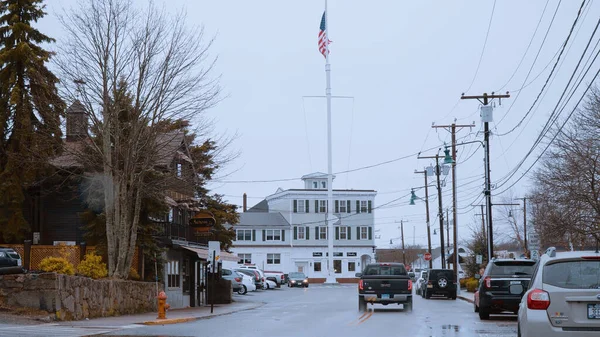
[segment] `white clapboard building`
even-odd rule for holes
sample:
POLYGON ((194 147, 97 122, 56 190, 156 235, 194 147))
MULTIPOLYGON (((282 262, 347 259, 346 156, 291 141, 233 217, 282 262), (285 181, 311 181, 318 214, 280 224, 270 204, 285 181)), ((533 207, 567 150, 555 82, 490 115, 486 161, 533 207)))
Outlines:
POLYGON ((334 225, 334 233, 328 233, 325 221, 328 206, 327 197, 327 175, 323 173, 314 173, 301 177, 305 188, 284 190, 280 189, 246 211, 246 198, 244 198, 244 212, 240 214, 240 223, 235 225, 236 237, 232 251, 240 257, 240 263, 254 264, 267 271, 280 271, 286 273, 297 271, 303 272, 314 282, 324 281, 327 275, 327 235, 334 235, 333 265, 338 282, 350 281, 374 256, 374 199, 377 192, 373 190, 333 189, 334 203, 334 214, 339 220, 334 225))

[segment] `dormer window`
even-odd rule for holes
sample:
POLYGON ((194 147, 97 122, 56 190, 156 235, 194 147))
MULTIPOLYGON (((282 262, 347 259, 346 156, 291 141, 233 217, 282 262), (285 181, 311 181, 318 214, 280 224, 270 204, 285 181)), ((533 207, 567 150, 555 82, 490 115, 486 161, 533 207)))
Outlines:
POLYGON ((327 187, 327 185, 325 181, 322 181, 321 184, 323 189, 326 189, 327 187))
POLYGON ((181 163, 177 163, 176 166, 176 171, 177 177, 181 177, 182 175, 182 165, 181 163))
POLYGON ((318 183, 319 182, 315 181, 313 183, 313 189, 317 189, 318 187, 318 183))

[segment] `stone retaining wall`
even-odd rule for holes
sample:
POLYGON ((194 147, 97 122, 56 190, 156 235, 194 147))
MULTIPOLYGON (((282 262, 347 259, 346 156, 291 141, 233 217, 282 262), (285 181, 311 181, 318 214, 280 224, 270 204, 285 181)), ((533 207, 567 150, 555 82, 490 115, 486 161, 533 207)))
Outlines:
POLYGON ((156 287, 155 283, 118 280, 95 280, 86 277, 49 273, 40 274, 25 274, 0 276, 0 303, 17 307, 28 307, 47 311, 56 315, 57 320, 72 320, 156 311, 156 287))

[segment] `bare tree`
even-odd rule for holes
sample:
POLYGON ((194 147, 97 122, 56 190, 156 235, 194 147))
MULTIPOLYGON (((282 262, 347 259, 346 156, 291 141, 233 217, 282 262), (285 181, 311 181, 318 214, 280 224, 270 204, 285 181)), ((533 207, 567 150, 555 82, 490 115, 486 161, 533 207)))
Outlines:
POLYGON ((209 58, 208 52, 213 40, 205 41, 203 28, 187 28, 183 14, 172 16, 151 3, 144 8, 136 8, 130 0, 81 0, 77 7, 67 12, 60 19, 67 33, 60 44, 58 66, 64 86, 62 90, 67 101, 80 100, 91 123, 88 133, 87 149, 92 159, 97 159, 99 178, 102 188, 105 213, 109 277, 126 278, 134 255, 142 201, 155 187, 147 184, 164 147, 172 140, 167 137, 168 125, 178 120, 190 120, 202 126, 204 111, 217 103, 219 99, 218 78, 210 77, 215 60, 209 58))

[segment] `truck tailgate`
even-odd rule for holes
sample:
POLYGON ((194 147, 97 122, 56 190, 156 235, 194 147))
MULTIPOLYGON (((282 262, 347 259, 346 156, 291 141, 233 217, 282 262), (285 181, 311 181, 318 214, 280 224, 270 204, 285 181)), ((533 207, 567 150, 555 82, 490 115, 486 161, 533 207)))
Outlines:
POLYGON ((365 293, 379 293, 383 292, 402 293, 409 292, 409 278, 391 278, 388 276, 382 276, 380 277, 374 276, 363 280, 363 288, 365 293))

